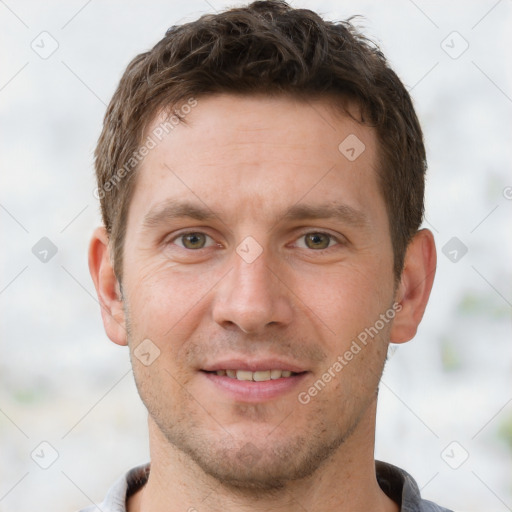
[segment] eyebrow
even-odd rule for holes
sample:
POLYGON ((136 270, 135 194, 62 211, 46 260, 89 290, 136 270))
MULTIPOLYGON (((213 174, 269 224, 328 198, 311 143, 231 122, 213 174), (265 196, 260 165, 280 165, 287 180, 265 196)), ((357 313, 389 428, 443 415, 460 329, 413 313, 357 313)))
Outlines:
POLYGON ((369 221, 367 215, 363 212, 345 204, 339 203, 330 203, 330 204, 318 206, 310 205, 302 205, 298 204, 291 207, 284 215, 284 219, 294 221, 312 219, 333 219, 338 220, 346 224, 352 225, 355 227, 364 227, 368 225, 369 221))
MULTIPOLYGON (((356 227, 364 227, 368 225, 368 218, 363 212, 345 204, 335 203, 324 205, 303 205, 297 204, 293 206, 286 211, 278 222, 287 221, 298 221, 320 219, 334 219, 356 227)), ((204 205, 197 204, 185 201, 171 199, 159 204, 148 212, 144 217, 142 225, 148 229, 154 228, 178 218, 189 218, 202 221, 219 217, 213 211, 204 205)))
POLYGON ((185 201, 172 200, 168 200, 157 206, 148 212, 144 217, 142 225, 148 229, 153 228, 177 218, 189 218, 197 220, 210 220, 213 218, 217 217, 211 210, 204 206, 185 201))

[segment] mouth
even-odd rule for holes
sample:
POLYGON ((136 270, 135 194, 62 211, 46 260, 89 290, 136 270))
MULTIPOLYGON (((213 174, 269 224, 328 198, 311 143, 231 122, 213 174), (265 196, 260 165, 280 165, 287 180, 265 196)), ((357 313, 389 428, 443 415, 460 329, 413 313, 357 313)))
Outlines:
POLYGON ((206 377, 204 384, 208 386, 213 386, 215 390, 234 402, 253 403, 265 402, 282 397, 295 391, 310 372, 294 365, 274 360, 262 361, 249 363, 241 360, 232 360, 217 364, 201 369, 199 373, 206 377))
POLYGON ((299 375, 307 372, 294 372, 290 370, 273 369, 271 370, 259 370, 257 371, 227 369, 223 370, 208 371, 204 370, 207 373, 214 374, 218 376, 224 376, 241 381, 245 381, 262 382, 284 378, 288 378, 299 375))

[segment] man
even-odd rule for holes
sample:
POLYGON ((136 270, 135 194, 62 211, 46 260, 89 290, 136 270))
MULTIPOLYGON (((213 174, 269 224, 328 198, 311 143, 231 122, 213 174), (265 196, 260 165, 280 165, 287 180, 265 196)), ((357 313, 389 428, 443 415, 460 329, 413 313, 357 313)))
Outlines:
POLYGON ((445 511, 420 497, 416 482, 403 470, 374 460, 375 419, 378 387, 390 343, 403 343, 413 338, 428 301, 436 266, 436 250, 431 232, 421 229, 426 162, 422 133, 408 93, 379 50, 348 23, 328 23, 309 10, 293 9, 282 1, 258 2, 172 28, 152 50, 136 57, 127 68, 109 106, 96 152, 96 167, 104 227, 96 229, 90 245, 89 262, 108 337, 117 344, 129 346, 137 389, 148 411, 151 465, 133 469, 112 487, 101 507, 102 511, 348 511, 445 511))

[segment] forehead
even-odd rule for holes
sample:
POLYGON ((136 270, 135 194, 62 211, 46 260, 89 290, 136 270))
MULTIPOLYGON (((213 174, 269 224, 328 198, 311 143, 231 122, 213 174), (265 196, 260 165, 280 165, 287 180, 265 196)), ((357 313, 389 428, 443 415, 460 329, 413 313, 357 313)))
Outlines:
POLYGON ((376 173, 377 159, 376 137, 373 129, 362 125, 338 109, 330 99, 306 101, 288 97, 217 95, 197 99, 197 104, 182 111, 184 122, 174 123, 162 115, 155 117, 145 135, 154 141, 154 145, 142 162, 138 173, 132 205, 140 213, 169 198, 186 197, 220 211, 235 209, 240 217, 245 215, 279 214, 283 209, 305 200, 319 205, 323 202, 342 201, 350 206, 366 209, 375 215, 386 215, 383 201, 379 192, 376 173))

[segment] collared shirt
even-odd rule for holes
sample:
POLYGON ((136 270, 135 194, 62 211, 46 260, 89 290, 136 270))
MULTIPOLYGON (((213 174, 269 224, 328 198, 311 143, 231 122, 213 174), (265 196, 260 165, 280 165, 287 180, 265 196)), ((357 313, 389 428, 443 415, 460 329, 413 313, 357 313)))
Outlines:
MULTIPOLYGON (((378 483, 385 494, 399 505, 401 512, 453 512, 439 506, 432 502, 421 498, 419 489, 414 479, 405 471, 395 466, 376 460, 376 473, 378 483)), ((145 485, 149 477, 150 465, 146 464, 132 469, 124 475, 111 487, 102 503, 97 507, 93 505, 82 510, 79 512, 93 512, 99 509, 103 512, 126 512, 126 504, 127 498, 134 494, 145 485)))

